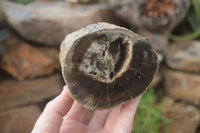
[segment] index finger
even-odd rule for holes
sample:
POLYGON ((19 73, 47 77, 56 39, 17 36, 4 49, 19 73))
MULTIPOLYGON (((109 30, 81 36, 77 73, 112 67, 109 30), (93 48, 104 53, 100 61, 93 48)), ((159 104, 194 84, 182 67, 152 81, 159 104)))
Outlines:
POLYGON ((114 129, 114 133, 130 133, 132 129, 134 117, 138 106, 139 102, 141 98, 141 95, 139 96, 135 99, 134 100, 129 102, 129 103, 122 105, 121 110, 119 115, 114 129))
POLYGON ((70 109, 72 104, 73 104, 73 100, 69 94, 66 86, 64 86, 64 88, 61 94, 47 104, 43 112, 40 116, 36 123, 34 128, 32 132, 32 133, 36 132, 38 133, 43 132, 47 132, 52 133, 59 132, 61 124, 62 124, 63 118, 69 110, 70 109))

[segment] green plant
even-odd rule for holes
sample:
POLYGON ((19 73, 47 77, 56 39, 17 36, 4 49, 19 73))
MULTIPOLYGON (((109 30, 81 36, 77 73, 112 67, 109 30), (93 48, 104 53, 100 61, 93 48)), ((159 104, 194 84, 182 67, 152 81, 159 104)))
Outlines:
POLYGON ((12 0, 12 1, 24 4, 26 4, 33 1, 34 0, 12 0))
POLYGON ((171 39, 179 41, 183 41, 192 40, 196 38, 200 37, 200 0, 191 0, 191 5, 192 5, 186 16, 186 20, 189 22, 191 29, 192 27, 193 33, 187 35, 179 36, 170 34, 169 37, 171 39))
POLYGON ((161 110, 162 112, 163 106, 159 108, 155 106, 156 101, 156 97, 153 91, 153 89, 149 89, 143 96, 141 100, 137 110, 135 119, 134 124, 133 133, 161 133, 159 132, 166 133, 167 131, 167 126, 170 122, 170 120, 162 115, 161 110))

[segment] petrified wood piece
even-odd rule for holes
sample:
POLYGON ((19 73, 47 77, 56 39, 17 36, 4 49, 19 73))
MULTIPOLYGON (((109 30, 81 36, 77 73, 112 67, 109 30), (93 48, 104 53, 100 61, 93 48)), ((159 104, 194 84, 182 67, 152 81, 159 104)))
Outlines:
POLYGON ((119 104, 124 103, 133 99, 145 91, 148 86, 152 80, 154 75, 158 68, 158 60, 157 55, 151 46, 149 41, 145 38, 134 33, 124 28, 116 26, 111 24, 105 23, 99 23, 95 24, 92 24, 68 35, 66 37, 61 46, 60 55, 60 60, 62 68, 62 73, 71 95, 76 101, 83 105, 87 108, 92 109, 103 109, 110 108, 119 104))

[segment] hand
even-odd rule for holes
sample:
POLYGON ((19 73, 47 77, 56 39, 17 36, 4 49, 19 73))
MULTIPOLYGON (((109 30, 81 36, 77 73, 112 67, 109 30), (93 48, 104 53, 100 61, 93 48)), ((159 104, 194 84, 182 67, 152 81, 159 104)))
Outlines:
POLYGON ((134 116, 139 102, 141 97, 141 96, 138 97, 134 100, 123 105, 121 105, 110 110, 95 111, 93 116, 89 124, 87 125, 83 124, 82 121, 84 117, 86 110, 84 107, 72 99, 68 92, 67 87, 64 87, 64 88, 61 94, 47 104, 43 112, 37 121, 32 131, 32 133, 131 133, 132 129, 134 116))

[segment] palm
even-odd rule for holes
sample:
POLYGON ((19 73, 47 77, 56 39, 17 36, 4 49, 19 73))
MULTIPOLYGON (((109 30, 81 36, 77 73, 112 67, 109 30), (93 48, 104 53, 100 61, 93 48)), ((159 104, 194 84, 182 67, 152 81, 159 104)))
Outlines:
POLYGON ((62 123, 64 124, 61 128, 61 129, 60 133, 69 133, 67 132, 74 133, 107 133, 109 132, 105 129, 101 127, 97 127, 93 126, 85 125, 80 122, 72 120, 67 120, 62 123))
POLYGON ((33 133, 130 133, 132 129, 132 127, 134 116, 135 113, 140 99, 140 96, 133 101, 130 102, 121 106, 116 107, 110 110, 95 111, 93 116, 90 121, 88 125, 83 124, 83 119, 85 115, 86 109, 81 105, 74 101, 70 96, 66 90, 68 88, 65 88, 63 92, 57 97, 55 99, 48 103, 43 112, 37 121, 32 132, 33 133))
MULTIPOLYGON (((110 110, 96 111, 93 116, 91 120, 88 125, 86 125, 82 123, 83 115, 73 116, 72 115, 74 114, 69 115, 65 117, 64 117, 60 132, 61 133, 68 133, 66 132, 75 133, 107 133, 112 132, 116 123, 117 115, 118 117, 121 106, 119 106, 114 109, 110 110)), ((86 112, 85 111, 84 108, 80 109, 78 110, 81 111, 82 109, 82 113, 86 112)))

